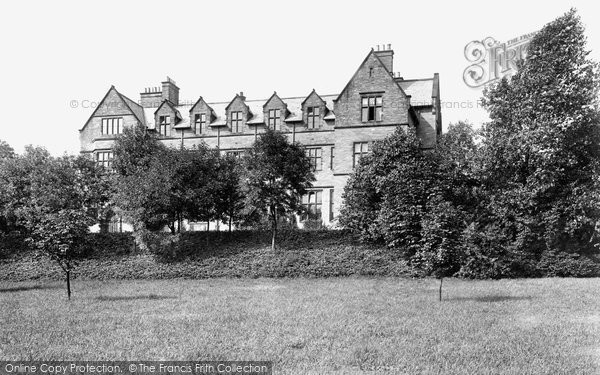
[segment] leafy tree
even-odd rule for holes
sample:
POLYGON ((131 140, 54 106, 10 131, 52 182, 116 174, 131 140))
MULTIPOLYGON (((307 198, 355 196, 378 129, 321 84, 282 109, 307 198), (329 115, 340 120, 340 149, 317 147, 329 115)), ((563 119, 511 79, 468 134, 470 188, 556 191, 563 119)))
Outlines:
POLYGON ((381 141, 375 142, 370 155, 362 158, 344 190, 345 202, 341 212, 340 224, 360 234, 363 240, 383 240, 389 248, 402 252, 412 265, 423 273, 440 278, 440 300, 443 278, 454 275, 459 269, 464 259, 460 239, 466 224, 467 215, 463 205, 467 200, 462 196, 459 168, 457 161, 464 160, 465 156, 458 145, 468 144, 468 137, 454 137, 462 142, 446 141, 445 150, 453 152, 456 156, 452 158, 444 158, 440 151, 424 151, 413 129, 398 129, 395 133, 381 141))
POLYGON ((170 167, 165 169, 165 173, 170 173, 171 186, 169 190, 171 215, 179 220, 186 219, 190 221, 209 221, 216 218, 216 207, 220 188, 218 178, 221 172, 220 165, 220 157, 218 151, 209 149, 204 143, 192 149, 169 150, 170 167))
POLYGON ((571 10, 546 26, 532 39, 526 59, 516 74, 510 80, 505 78, 485 92, 483 102, 490 115, 491 121, 483 126, 479 176, 487 197, 477 225, 481 230, 490 225, 498 226, 503 236, 499 237, 515 263, 534 262, 544 251, 570 251, 587 248, 594 237, 594 227, 600 218, 599 178, 600 174, 600 116, 598 98, 600 87, 600 76, 598 64, 590 60, 585 49, 586 40, 581 22, 575 11, 571 10))
POLYGON ((0 140, 0 160, 3 160, 8 158, 12 158, 16 155, 15 154, 14 150, 9 144, 2 140, 0 140))
POLYGON ((38 147, 26 146, 25 151, 23 155, 16 155, 8 152, 9 157, 0 160, 0 207, 4 230, 14 230, 27 231, 19 215, 20 211, 27 205, 30 200, 32 195, 31 186, 31 181, 33 177, 40 173, 50 156, 46 149, 38 147))
POLYGON ((113 149, 114 153, 113 168, 115 175, 115 194, 113 198, 117 211, 133 224, 135 240, 142 248, 148 247, 145 238, 148 230, 157 230, 167 225, 172 218, 169 214, 171 185, 168 162, 171 162, 170 155, 166 147, 160 142, 155 134, 146 130, 143 126, 123 128, 123 133, 116 140, 113 149))
POLYGON ((276 240, 278 217, 282 217, 289 213, 302 213, 301 197, 311 186, 315 178, 310 165, 310 159, 306 156, 302 147, 298 143, 291 144, 284 135, 268 128, 256 141, 245 159, 246 175, 246 195, 248 203, 268 214, 271 223, 272 233, 272 249, 274 249, 276 240))
POLYGON ((242 191, 242 161, 232 156, 225 155, 219 158, 218 171, 216 177, 216 185, 217 187, 215 197, 216 211, 216 215, 220 220, 228 225, 229 233, 232 229, 232 224, 238 220, 244 207, 244 195, 242 191))
POLYGON ((105 203, 107 196, 103 193, 105 185, 102 171, 92 159, 82 156, 76 157, 65 156, 56 158, 50 157, 43 159, 41 164, 34 165, 34 169, 28 176, 30 197, 19 209, 18 215, 28 230, 28 240, 44 254, 55 260, 64 272, 67 285, 67 297, 71 297, 70 277, 76 262, 77 254, 85 243, 89 229, 97 220, 97 207, 105 203))

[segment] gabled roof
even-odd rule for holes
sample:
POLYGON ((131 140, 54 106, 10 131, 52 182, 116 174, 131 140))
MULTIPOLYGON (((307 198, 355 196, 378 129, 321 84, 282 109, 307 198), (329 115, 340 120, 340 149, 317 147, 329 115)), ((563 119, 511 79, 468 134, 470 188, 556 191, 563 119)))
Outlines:
POLYGON ((242 97, 238 94, 236 94, 236 95, 229 103, 225 108, 226 112, 232 104, 239 98, 241 98, 240 99, 248 109, 249 109, 248 105, 245 102, 245 97, 243 100, 242 97))
POLYGON ((390 72, 382 61, 372 48, 363 61, 359 66, 352 77, 347 83, 343 89, 334 101, 337 102, 345 91, 346 91, 351 82, 353 81, 358 73, 365 64, 371 55, 374 55, 375 58, 383 68, 389 75, 391 80, 396 83, 397 86, 406 97, 407 95, 402 88, 394 78, 392 72, 390 72))
POLYGON ((190 112, 195 109, 195 108, 198 104, 202 102, 207 107, 214 113, 214 111, 212 107, 204 100, 202 96, 200 96, 198 100, 193 104, 189 110, 189 112, 190 112))
MULTIPOLYGON (((189 121, 187 126, 185 126, 184 118, 176 107, 174 103, 173 103, 167 99, 164 99, 162 103, 159 106, 154 112, 155 116, 161 108, 166 105, 172 109, 175 115, 174 128, 190 127, 189 126, 189 121)), ((184 117, 189 120, 189 115, 184 117)))
POLYGON ((111 86, 104 96, 100 102, 96 107, 84 125, 79 131, 83 131, 90 121, 95 115, 98 110, 102 107, 106 99, 113 90, 119 99, 120 98, 124 105, 138 121, 141 125, 146 125, 143 114, 143 108, 133 101, 125 96, 119 93, 116 89, 114 85, 111 86))
POLYGON ((143 107, 138 103, 130 99, 116 90, 115 90, 122 100, 124 100, 126 104, 133 113, 137 120, 143 125, 145 125, 145 120, 144 116, 143 107))
MULTIPOLYGON (((288 117, 283 121, 290 123, 303 121, 302 116, 302 103, 306 97, 299 97, 279 98, 287 104, 288 117)), ((260 125, 265 123, 263 107, 267 100, 261 99, 257 100, 246 100, 245 103, 253 116, 245 123, 249 125, 260 125)), ((227 109, 230 102, 213 102, 211 103, 206 103, 213 111, 214 116, 210 121, 209 125, 213 127, 226 126, 226 121, 227 109)), ((324 95, 320 98, 325 102, 328 112, 324 119, 329 120, 334 119, 333 110, 333 101, 337 95, 324 95)), ((147 118, 147 125, 149 129, 155 129, 154 114, 157 108, 144 108, 145 117, 147 118)), ((180 113, 185 114, 189 113, 193 106, 187 105, 174 106, 180 113)), ((182 123, 177 125, 177 129, 192 121, 189 115, 183 116, 182 123)))
POLYGON ((267 99, 263 106, 264 109, 274 98, 275 98, 279 99, 284 105, 287 110, 287 105, 277 94, 275 90, 269 99, 267 99))
POLYGON ((316 95, 320 101, 321 100, 324 104, 326 102, 319 96, 314 88, 313 89, 309 95, 302 101, 301 105, 303 108, 305 103, 311 96, 316 95))

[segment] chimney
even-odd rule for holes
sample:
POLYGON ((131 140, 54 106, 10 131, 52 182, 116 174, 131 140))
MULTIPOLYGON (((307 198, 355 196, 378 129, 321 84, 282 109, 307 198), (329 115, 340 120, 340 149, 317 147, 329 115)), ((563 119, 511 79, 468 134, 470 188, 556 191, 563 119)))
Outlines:
POLYGON ((140 95, 140 103, 142 107, 149 108, 158 107, 162 101, 162 97, 161 93, 160 88, 156 87, 149 87, 144 89, 144 91, 140 95))
POLYGON ((168 100, 175 105, 179 105, 179 88, 176 84, 174 80, 167 76, 166 81, 162 82, 162 100, 168 100))
POLYGON ((246 97, 245 97, 243 92, 241 92, 240 91, 239 96, 242 100, 243 101, 247 100, 246 99, 246 97))
POLYGON ((392 49, 391 48, 391 44, 387 44, 387 49, 385 43, 380 50, 378 44, 378 49, 375 53, 389 72, 393 72, 393 57, 394 53, 392 49))

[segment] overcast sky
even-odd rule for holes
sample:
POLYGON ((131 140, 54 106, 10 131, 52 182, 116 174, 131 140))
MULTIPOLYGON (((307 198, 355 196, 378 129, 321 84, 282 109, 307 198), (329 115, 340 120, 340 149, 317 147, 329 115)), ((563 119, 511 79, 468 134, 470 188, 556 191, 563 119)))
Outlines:
POLYGON ((593 59, 600 60, 600 25, 595 1, 530 2, 520 1, 471 2, 457 1, 293 1, 81 1, 11 1, 0 4, 0 30, 2 85, 1 94, 3 111, 0 137, 21 153, 25 144, 42 145, 54 154, 79 152, 79 130, 91 114, 93 103, 100 101, 111 85, 136 102, 145 87, 159 86, 168 74, 180 86, 180 100, 194 101, 201 95, 208 101, 230 101, 237 92, 243 91, 248 99, 266 99, 275 91, 282 97, 308 95, 313 88, 320 94, 335 94, 342 89, 370 50, 380 44, 391 44, 394 51, 394 69, 405 78, 431 77, 437 71, 440 75, 444 129, 449 123, 464 119, 477 125, 485 120, 485 113, 476 106, 482 90, 469 88, 462 80, 463 72, 469 64, 464 56, 465 45, 471 41, 492 37, 503 42, 537 30, 573 7, 577 8, 584 24, 593 59))

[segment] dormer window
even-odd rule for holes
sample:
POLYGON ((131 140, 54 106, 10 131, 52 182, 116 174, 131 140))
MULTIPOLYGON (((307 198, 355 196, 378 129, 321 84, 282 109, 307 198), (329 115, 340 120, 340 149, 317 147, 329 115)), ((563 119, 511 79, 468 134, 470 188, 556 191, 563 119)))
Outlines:
POLYGON ((159 133, 164 136, 170 136, 170 127, 171 121, 170 116, 159 116, 159 133))
POLYGON ((195 132, 196 134, 200 134, 202 133, 202 129, 205 128, 206 124, 206 115, 205 113, 201 113, 199 114, 195 114, 194 122, 195 132))
POLYGON ((307 122, 308 128, 314 128, 318 127, 318 121, 320 114, 320 107, 316 106, 314 107, 307 107, 307 122))
POLYGON ((235 111, 230 113, 231 119, 231 131, 234 133, 238 133, 242 131, 242 127, 243 115, 242 117, 243 112, 241 111, 235 111))
POLYGON ((362 96, 362 122, 378 121, 382 121, 382 95, 371 95, 367 96, 362 96))
POLYGON ((268 113, 268 127, 274 130, 278 130, 279 127, 280 129, 280 122, 281 110, 279 109, 270 109, 268 113))

